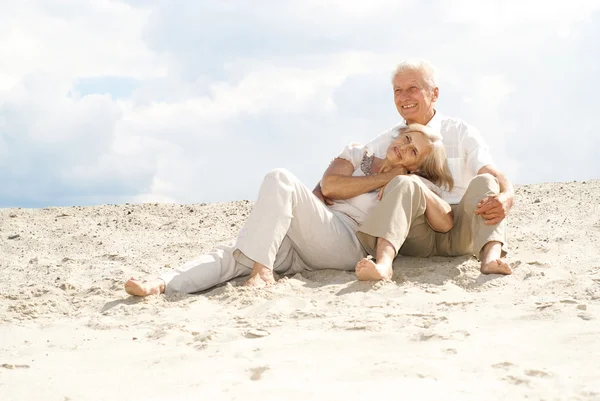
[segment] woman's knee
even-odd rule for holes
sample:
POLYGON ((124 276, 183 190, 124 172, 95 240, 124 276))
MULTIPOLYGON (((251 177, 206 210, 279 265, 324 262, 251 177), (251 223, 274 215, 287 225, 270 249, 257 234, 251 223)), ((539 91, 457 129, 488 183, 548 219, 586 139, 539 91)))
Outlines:
POLYGON ((390 180, 385 187, 384 191, 384 195, 385 195, 391 192, 402 194, 409 193, 419 193, 420 188, 419 184, 416 180, 419 178, 411 175, 399 175, 390 180))
POLYGON ((282 168, 276 168, 267 173, 264 178, 262 182, 272 182, 278 184, 288 184, 297 180, 297 179, 289 170, 282 168))

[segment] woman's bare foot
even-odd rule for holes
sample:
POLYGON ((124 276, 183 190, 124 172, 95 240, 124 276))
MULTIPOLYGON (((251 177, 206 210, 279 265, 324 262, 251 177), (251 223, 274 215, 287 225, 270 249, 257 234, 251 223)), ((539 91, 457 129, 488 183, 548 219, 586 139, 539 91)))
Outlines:
POLYGON ((480 270, 482 274, 494 274, 511 275, 512 271, 509 265, 505 262, 499 259, 486 263, 482 263, 480 270))
POLYGON ((481 251, 481 265, 480 270, 482 274, 496 274, 509 275, 513 272, 508 264, 500 259, 502 251, 502 244, 496 241, 492 241, 485 244, 481 251))
POLYGON ((261 264, 255 262, 252 270, 248 279, 244 284, 244 286, 251 287, 259 288, 275 284, 275 279, 272 270, 265 266, 261 264))
POLYGON ((358 280, 367 281, 390 280, 393 273, 392 263, 396 253, 392 244, 384 238, 377 238, 376 257, 377 263, 370 259, 366 258, 361 259, 357 264, 355 268, 355 272, 358 280))
POLYGON ((372 259, 362 258, 357 264, 355 270, 356 275, 359 281, 369 281, 390 280, 392 276, 393 272, 391 264, 376 264, 372 259))
POLYGON ((151 281, 143 281, 137 280, 132 277, 124 284, 125 290, 128 294, 141 297, 150 295, 155 294, 159 294, 164 293, 165 289, 165 282, 160 279, 155 279, 151 281))

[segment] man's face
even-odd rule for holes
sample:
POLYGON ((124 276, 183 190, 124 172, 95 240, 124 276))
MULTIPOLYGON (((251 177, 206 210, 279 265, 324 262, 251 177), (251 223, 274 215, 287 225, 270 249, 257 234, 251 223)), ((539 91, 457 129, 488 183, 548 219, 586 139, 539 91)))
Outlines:
POLYGON ((408 124, 413 123, 427 124, 434 114, 434 104, 437 99, 439 92, 439 88, 429 88, 425 82, 420 72, 414 71, 407 71, 397 74, 393 81, 394 99, 398 111, 408 124))

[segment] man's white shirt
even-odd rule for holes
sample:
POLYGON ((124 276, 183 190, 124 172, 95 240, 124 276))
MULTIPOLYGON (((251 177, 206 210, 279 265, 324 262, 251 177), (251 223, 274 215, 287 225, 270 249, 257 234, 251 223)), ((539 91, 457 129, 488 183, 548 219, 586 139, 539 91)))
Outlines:
MULTIPOLYGON (((478 130, 460 119, 444 116, 437 112, 427 125, 427 126, 441 133, 447 156, 449 166, 454 182, 454 188, 449 193, 444 187, 440 190, 442 198, 450 204, 455 204, 459 203, 469 184, 481 168, 487 165, 493 165, 493 161, 488 148, 478 130)), ((370 151, 376 154, 385 154, 386 148, 397 138, 399 129, 406 126, 405 121, 384 132, 369 142, 366 146, 370 151)))

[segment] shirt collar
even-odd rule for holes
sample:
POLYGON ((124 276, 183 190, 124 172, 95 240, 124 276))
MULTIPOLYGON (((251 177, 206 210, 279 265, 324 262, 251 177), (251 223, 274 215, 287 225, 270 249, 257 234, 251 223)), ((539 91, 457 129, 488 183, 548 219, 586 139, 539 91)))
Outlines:
MULTIPOLYGON (((427 126, 438 132, 441 132, 441 126, 443 118, 441 114, 436 110, 435 109, 435 113, 432 119, 425 125, 427 126)), ((392 129, 392 137, 396 138, 398 135, 398 130, 408 125, 404 119, 404 121, 392 129)))
POLYGON ((442 118, 441 114, 436 110, 434 115, 427 125, 429 127, 438 132, 441 132, 441 128, 442 118))
MULTIPOLYGON (((442 120, 442 116, 437 110, 433 110, 435 111, 434 117, 433 115, 432 119, 425 125, 435 130, 439 131, 441 127, 442 120)), ((408 125, 404 119, 402 126, 406 126, 408 125)))

